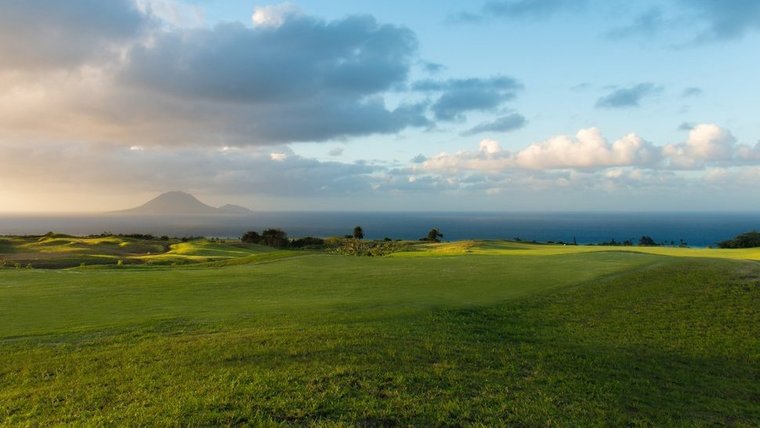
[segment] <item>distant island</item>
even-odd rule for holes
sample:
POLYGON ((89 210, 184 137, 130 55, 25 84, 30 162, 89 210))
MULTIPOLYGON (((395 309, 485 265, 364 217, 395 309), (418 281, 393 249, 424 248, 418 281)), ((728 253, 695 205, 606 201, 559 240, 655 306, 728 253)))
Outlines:
POLYGON ((129 209, 109 212, 109 214, 130 215, 201 215, 205 216, 212 215, 235 215, 240 216, 253 214, 253 211, 245 207, 229 204, 224 205, 218 208, 205 204, 191 194, 180 191, 171 191, 162 194, 140 206, 129 209))

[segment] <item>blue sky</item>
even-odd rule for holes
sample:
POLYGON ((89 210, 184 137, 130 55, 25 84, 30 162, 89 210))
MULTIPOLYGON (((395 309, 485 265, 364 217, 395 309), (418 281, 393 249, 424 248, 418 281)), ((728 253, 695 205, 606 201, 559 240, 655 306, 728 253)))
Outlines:
POLYGON ((643 210, 760 210, 760 78, 760 2, 748 0, 680 0, 631 2, 614 0, 370 1, 305 1, 284 3, 208 0, 78 0, 56 1, 30 0, 0 4, 0 211, 98 211, 128 207, 165 190, 184 189, 215 205, 232 202, 263 210, 643 210))

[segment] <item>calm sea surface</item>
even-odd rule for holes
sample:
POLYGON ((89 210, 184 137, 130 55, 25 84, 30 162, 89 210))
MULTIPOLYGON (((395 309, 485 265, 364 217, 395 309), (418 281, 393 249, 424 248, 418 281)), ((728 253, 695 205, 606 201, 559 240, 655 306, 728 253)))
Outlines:
POLYGON ((330 236, 350 234, 354 226, 361 225, 367 238, 418 239, 434 226, 443 232, 445 240, 475 239, 509 239, 518 238, 528 241, 576 241, 580 244, 597 243, 610 240, 623 241, 629 239, 635 242, 643 235, 651 236, 658 242, 684 241, 691 246, 710 246, 745 231, 760 230, 760 213, 496 213, 492 212, 450 213, 393 212, 385 213, 350 212, 261 212, 250 216, 240 217, 201 217, 197 216, 161 217, 102 215, 28 215, 0 215, 0 235, 42 234, 50 231, 79 235, 107 232, 120 233, 150 233, 155 235, 237 237, 248 230, 260 231, 265 228, 280 228, 293 237, 312 236, 330 236))

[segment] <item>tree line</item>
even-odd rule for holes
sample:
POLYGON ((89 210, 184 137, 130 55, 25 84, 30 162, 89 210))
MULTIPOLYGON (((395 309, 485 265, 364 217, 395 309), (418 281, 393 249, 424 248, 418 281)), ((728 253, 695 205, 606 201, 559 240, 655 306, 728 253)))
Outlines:
MULTIPOLYGON (((375 244, 362 246, 358 244, 365 238, 363 227, 359 226, 353 227, 352 234, 345 234, 342 238, 330 238, 326 239, 315 237, 305 237, 294 239, 290 239, 285 231, 275 228, 266 229, 259 233, 253 230, 245 232, 240 239, 242 242, 263 245, 275 248, 318 249, 339 245, 349 248, 371 248, 379 246, 375 244)), ((433 228, 419 241, 432 242, 440 242, 444 236, 438 228, 433 228)), ((394 240, 386 237, 381 241, 370 241, 374 243, 379 242, 394 242, 394 240)), ((396 243, 402 240, 395 240, 396 243)))

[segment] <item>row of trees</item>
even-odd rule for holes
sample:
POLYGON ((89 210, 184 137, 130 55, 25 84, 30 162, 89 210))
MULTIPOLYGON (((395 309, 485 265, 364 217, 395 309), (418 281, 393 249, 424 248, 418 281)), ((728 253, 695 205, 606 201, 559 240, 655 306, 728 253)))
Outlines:
MULTIPOLYGON (((343 241, 339 242, 332 238, 329 243, 321 238, 309 237, 294 239, 289 239, 287 233, 279 229, 270 228, 265 230, 260 234, 255 231, 247 231, 241 238, 242 242, 264 245, 276 248, 322 248, 326 246, 343 246, 351 250, 350 253, 356 253, 355 248, 359 248, 358 242, 364 239, 364 232, 362 226, 355 226, 351 234, 344 235, 343 241)), ((430 242, 439 242, 443 236, 439 229, 433 228, 420 240, 430 242)), ((394 242, 391 239, 386 237, 382 242, 394 242)))
MULTIPOLYGON (((606 246, 647 246, 651 247, 662 246, 666 246, 669 244, 665 242, 661 243, 656 242, 652 237, 645 235, 640 238, 636 244, 634 241, 629 239, 621 242, 616 241, 614 238, 609 241, 599 243, 599 245, 606 246)), ((684 247, 688 247, 688 244, 682 239, 680 239, 679 242, 671 241, 669 245, 672 246, 684 247)))
POLYGON ((241 242, 264 245, 276 248, 284 248, 290 246, 290 241, 286 233, 279 229, 266 229, 260 234, 255 231, 247 231, 241 238, 241 242))

